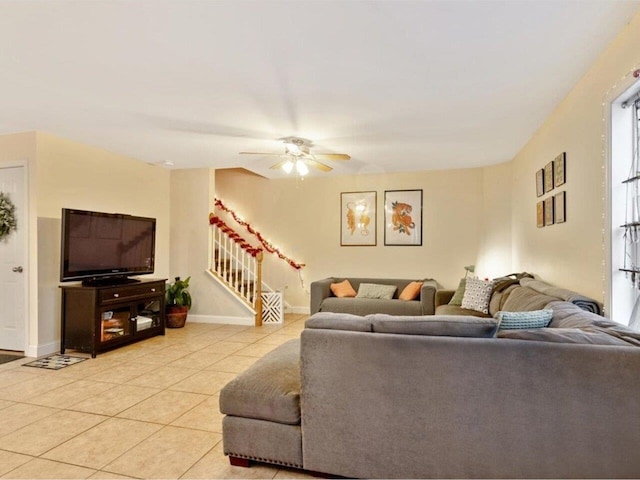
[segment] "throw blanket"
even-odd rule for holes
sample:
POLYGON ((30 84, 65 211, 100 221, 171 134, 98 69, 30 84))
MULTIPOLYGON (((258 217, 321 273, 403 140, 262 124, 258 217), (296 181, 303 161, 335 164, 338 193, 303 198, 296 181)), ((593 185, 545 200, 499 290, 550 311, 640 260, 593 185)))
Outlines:
POLYGON ((563 300, 574 304, 584 310, 602 316, 602 305, 595 300, 572 291, 550 285, 544 282, 530 278, 523 278, 519 281, 521 285, 532 289, 540 293, 562 299, 563 300))
POLYGON ((526 272, 520 273, 514 273, 501 277, 494 279, 495 283, 496 282, 494 287, 493 292, 502 292, 511 285, 520 284, 520 280, 524 278, 529 278, 533 279, 533 275, 526 272))

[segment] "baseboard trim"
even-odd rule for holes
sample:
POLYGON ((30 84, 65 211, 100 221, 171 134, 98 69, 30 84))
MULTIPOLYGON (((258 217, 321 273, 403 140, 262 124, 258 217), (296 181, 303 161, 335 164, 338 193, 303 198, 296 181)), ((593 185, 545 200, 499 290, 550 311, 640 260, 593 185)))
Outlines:
POLYGON ((55 341, 44 344, 36 345, 28 345, 27 349, 24 356, 37 358, 59 352, 60 350, 60 341, 55 341))
POLYGON ((310 307, 302 306, 290 306, 285 309, 285 313, 304 314, 310 314, 310 307))
POLYGON ((233 316, 205 315, 189 314, 187 320, 195 323, 216 324, 226 324, 239 325, 254 326, 255 322, 255 318, 252 316, 245 317, 233 316))

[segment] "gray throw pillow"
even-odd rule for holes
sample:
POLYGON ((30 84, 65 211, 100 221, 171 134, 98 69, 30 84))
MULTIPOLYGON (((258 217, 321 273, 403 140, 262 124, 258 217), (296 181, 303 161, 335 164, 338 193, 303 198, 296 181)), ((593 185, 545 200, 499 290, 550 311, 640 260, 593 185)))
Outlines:
POLYGON ((393 299, 394 294, 397 288, 396 286, 392 285, 383 285, 377 284, 361 283, 359 287, 358 292, 356 296, 358 298, 381 299, 393 299))

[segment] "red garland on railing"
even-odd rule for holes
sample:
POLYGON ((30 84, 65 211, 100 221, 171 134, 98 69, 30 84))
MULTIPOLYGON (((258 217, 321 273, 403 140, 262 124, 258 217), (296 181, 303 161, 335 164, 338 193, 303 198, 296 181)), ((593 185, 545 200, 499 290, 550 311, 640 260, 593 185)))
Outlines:
POLYGON ((230 239, 239 245, 239 246, 253 257, 256 257, 259 253, 263 251, 261 248, 254 248, 244 239, 221 219, 213 214, 209 214, 209 221, 210 225, 216 225, 223 232, 228 235, 230 239))
POLYGON ((232 210, 225 205, 221 200, 216 198, 215 201, 215 206, 230 214, 236 222, 243 226, 252 234, 253 234, 264 247, 267 252, 277 255, 280 259, 285 261, 292 267, 299 270, 306 264, 298 263, 287 257, 278 249, 275 247, 262 236, 260 232, 256 231, 249 223, 243 220, 232 210))

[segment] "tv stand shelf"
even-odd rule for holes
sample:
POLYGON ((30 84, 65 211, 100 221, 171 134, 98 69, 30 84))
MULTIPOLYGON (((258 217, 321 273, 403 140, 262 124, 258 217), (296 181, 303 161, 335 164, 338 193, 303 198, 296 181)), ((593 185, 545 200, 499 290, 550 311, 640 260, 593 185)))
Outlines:
POLYGON ((80 285, 62 286, 61 345, 60 351, 64 354, 66 349, 72 349, 90 353, 94 359, 97 353, 165 333, 165 279, 155 279, 125 284, 84 286, 80 285))

